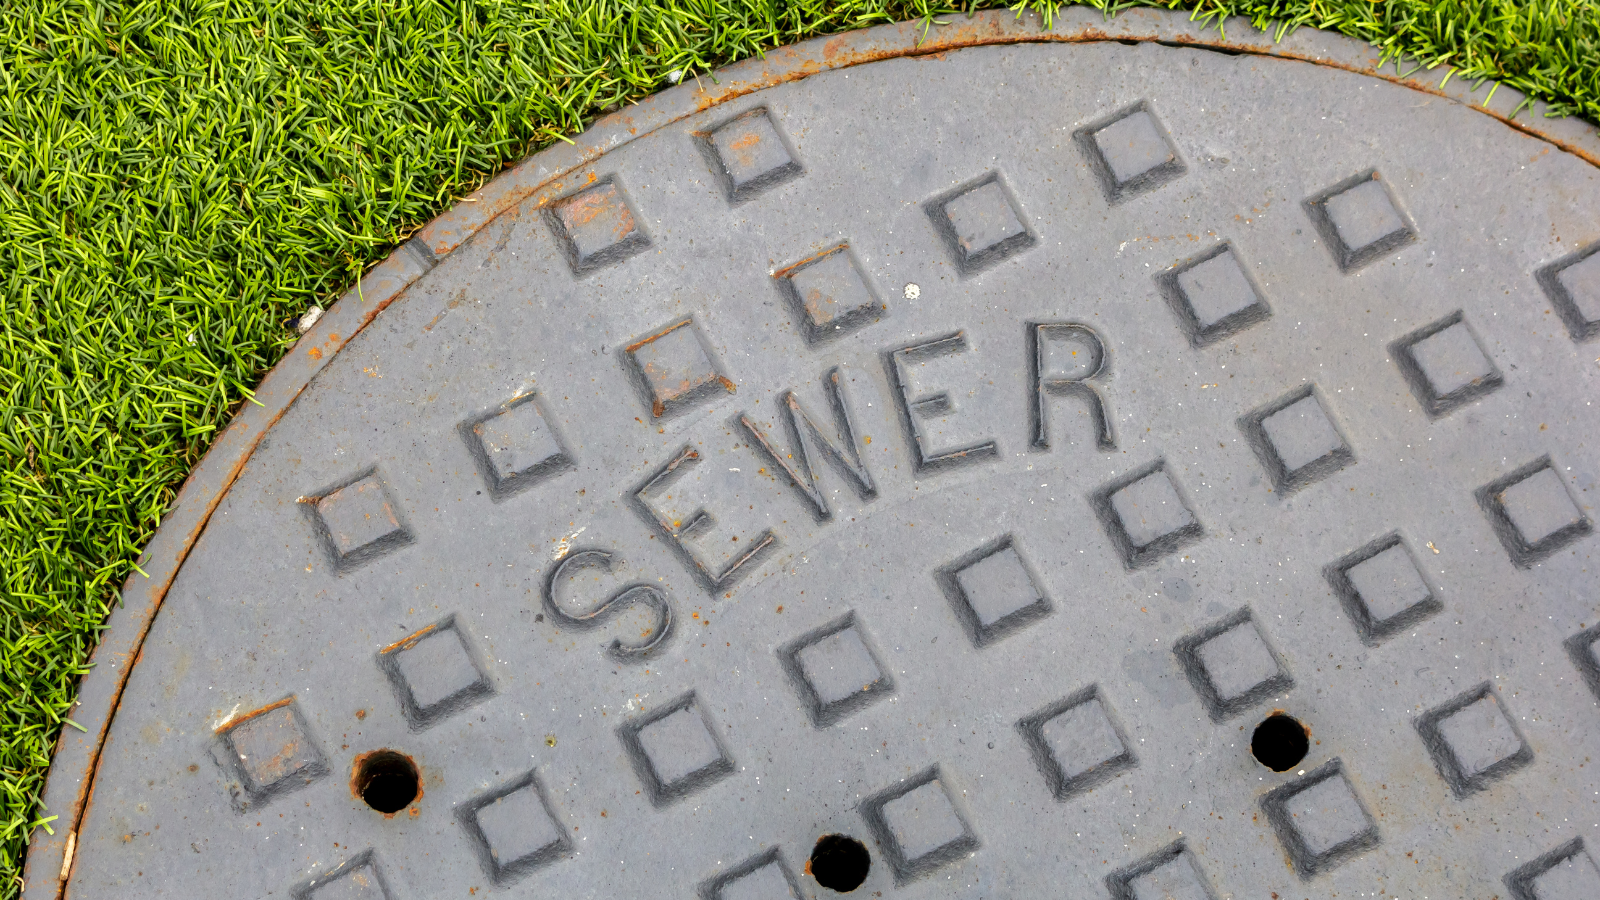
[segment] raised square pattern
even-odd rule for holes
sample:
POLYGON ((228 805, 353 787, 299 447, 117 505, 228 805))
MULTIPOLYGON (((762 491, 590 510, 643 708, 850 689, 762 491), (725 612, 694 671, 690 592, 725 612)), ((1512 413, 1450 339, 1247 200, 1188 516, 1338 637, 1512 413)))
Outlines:
POLYGON ((359 854, 337 867, 291 888, 290 895, 296 900, 391 900, 392 895, 379 868, 373 851, 369 849, 359 854))
POLYGON ((1006 535, 938 570, 936 576, 962 626, 975 646, 986 646, 1049 614, 1053 607, 1039 584, 1036 576, 1017 548, 1011 535, 1006 535))
POLYGON ((794 874, 776 847, 772 847, 730 868, 701 885, 698 892, 701 900, 805 900, 794 874))
POLYGON ((1371 170, 1346 180, 1304 202, 1305 209, 1343 272, 1352 272, 1416 240, 1418 232, 1378 171, 1371 170))
POLYGON ((1505 382, 1502 373, 1489 357, 1476 333, 1466 321, 1461 311, 1457 311, 1394 342, 1391 347, 1395 360, 1412 391, 1430 417, 1439 417, 1500 387, 1505 382))
POLYGON ((1293 680, 1285 664, 1265 638, 1248 607, 1244 607, 1224 619, 1180 640, 1173 649, 1213 721, 1220 721, 1239 714, 1270 697, 1284 693, 1293 687, 1293 680))
POLYGON ((864 801, 861 806, 862 814, 892 871, 897 885, 921 878, 977 849, 980 842, 957 802, 951 795, 940 766, 935 765, 864 801))
POLYGON ((1336 758, 1303 777, 1274 789, 1263 797, 1261 805, 1300 878, 1309 879, 1329 870, 1353 856, 1377 846, 1380 838, 1376 822, 1359 797, 1344 771, 1342 761, 1336 758))
POLYGON ((1478 489, 1476 496, 1480 506, 1488 516, 1496 534, 1516 566, 1527 568, 1593 532, 1593 522, 1574 500, 1560 472, 1546 456, 1525 465, 1478 489))
POLYGON ((530 392, 511 401, 499 409, 462 425, 462 431, 493 499, 498 501, 575 468, 575 462, 564 447, 559 436, 545 415, 535 394, 530 392))
POLYGON ((671 417, 723 393, 733 393, 737 387, 723 372, 713 352, 696 324, 690 319, 684 319, 659 330, 625 347, 624 352, 641 384, 652 414, 656 419, 671 417))
POLYGON ((1113 900, 1216 900, 1215 893, 1185 841, 1180 840, 1137 862, 1108 876, 1106 882, 1113 900))
POLYGON ((1575 341, 1588 341, 1600 335, 1600 243, 1596 243, 1540 269, 1537 274, 1537 279, 1575 341))
POLYGON ((230 787, 235 808, 241 810, 262 804, 271 798, 304 786, 330 772, 328 765, 291 696, 231 721, 218 730, 226 767, 235 779, 230 787))
POLYGON ((1027 224, 1019 205, 997 172, 991 173, 925 203, 925 210, 962 275, 974 274, 1033 246, 1037 241, 1027 224))
POLYGON ((1075 133, 1075 137, 1083 149, 1108 201, 1115 204, 1157 188, 1182 176, 1186 168, 1167 130, 1156 116, 1149 103, 1141 101, 1075 133))
POLYGON ((801 318, 807 343, 816 344, 846 335, 879 319, 887 306, 876 297, 848 245, 842 245, 776 272, 774 276, 801 318))
POLYGON ((1600 625, 1595 625, 1584 631, 1570 637, 1564 643, 1569 657, 1580 672, 1597 701, 1600 701, 1600 625))
POLYGON ((391 497, 376 469, 369 469, 356 477, 310 501, 305 508, 313 511, 318 531, 337 573, 347 572, 413 542, 413 537, 402 521, 397 503, 391 497))
POLYGON ((1113 481, 1092 494, 1091 504, 1127 568, 1134 569, 1151 564, 1199 539, 1205 531, 1168 471, 1164 460, 1157 460, 1113 481))
POLYGON ((1090 790, 1121 772, 1136 766, 1137 761, 1120 726, 1096 685, 1073 694, 1019 721, 1018 726, 1034 760, 1056 800, 1064 800, 1090 790))
POLYGON ((1354 452, 1333 420, 1313 384, 1307 384, 1241 418, 1239 424, 1250 445, 1266 469, 1276 491, 1287 495, 1308 486, 1355 462, 1354 452))
POLYGON ((853 713, 894 693, 894 681, 853 612, 849 613, 783 646, 779 651, 780 662, 805 704, 813 724, 819 728, 831 726, 853 713))
POLYGON ((1325 574, 1362 641, 1374 647, 1387 638, 1428 618, 1444 607, 1422 573, 1415 556, 1398 532, 1388 534, 1347 555, 1325 569, 1325 574))
POLYGON ((424 730, 454 713, 473 705, 495 694, 493 685, 481 667, 465 635, 457 628, 453 615, 379 651, 378 662, 388 679, 412 731, 424 730))
POLYGON ((493 791, 469 801, 457 809, 456 816, 466 831, 485 873, 498 885, 509 884, 556 861, 573 850, 571 839, 553 811, 535 769, 530 771, 493 791))
POLYGON ((664 807, 723 779, 734 771, 734 762, 717 734, 711 719, 700 706, 695 692, 691 691, 660 708, 622 726, 619 735, 652 804, 658 807, 664 807))
POLYGON ((802 175, 802 168, 773 120, 769 109, 759 108, 741 114, 700 137, 729 200, 737 204, 750 199, 771 188, 802 175))
POLYGON ((638 224, 633 210, 616 176, 609 176, 556 202, 547 208, 547 219, 575 275, 582 276, 609 265, 623 261, 649 246, 650 241, 638 224))
POLYGON ((1199 256, 1184 262, 1157 276, 1157 283, 1193 347, 1203 347, 1224 339, 1270 318, 1271 311, 1254 280, 1250 277, 1232 244, 1223 243, 1199 256))
POLYGON ((1457 795, 1463 797, 1484 790, 1492 783, 1533 762, 1533 752, 1488 681, 1444 704, 1429 711, 1417 720, 1416 726, 1441 775, 1457 795))
POLYGON ((1600 896, 1600 868, 1586 849, 1583 839, 1578 837, 1507 874, 1504 879, 1512 900, 1592 900, 1600 896))

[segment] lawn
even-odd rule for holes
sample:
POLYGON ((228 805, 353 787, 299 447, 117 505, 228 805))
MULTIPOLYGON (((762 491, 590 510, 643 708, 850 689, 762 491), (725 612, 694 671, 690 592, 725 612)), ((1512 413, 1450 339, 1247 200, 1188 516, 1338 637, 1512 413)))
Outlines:
MULTIPOLYGON (((514 161, 583 128, 599 111, 658 91, 674 71, 700 72, 803 38, 893 21, 1011 5, 921 0, 545 0, 538 2, 399 0, 129 0, 6 0, 0 19, 0 616, 0 900, 16 898, 27 835, 52 812, 37 808, 50 753, 115 593, 187 471, 294 338, 291 320, 312 303, 326 303, 418 226, 514 161)), ((1600 122, 1600 0, 1310 0, 1099 3, 1112 10, 1148 4, 1251 17, 1260 25, 1333 29, 1429 64, 1450 64, 1470 78, 1495 78, 1567 112, 1600 122)), ((1049 0, 1024 0, 1024 5, 1050 11, 1049 0)))

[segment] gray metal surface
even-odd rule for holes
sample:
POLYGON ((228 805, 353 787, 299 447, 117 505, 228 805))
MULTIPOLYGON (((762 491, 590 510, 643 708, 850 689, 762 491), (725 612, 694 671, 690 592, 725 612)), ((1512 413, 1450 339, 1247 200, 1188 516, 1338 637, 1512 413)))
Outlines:
POLYGON ((1600 369, 1594 335, 1600 175, 1591 165, 1453 103, 1328 67, 1151 45, 984 47, 829 72, 748 95, 633 141, 578 171, 558 200, 513 208, 443 259, 327 365, 257 448, 176 576, 123 693, 78 835, 68 896, 431 897, 492 892, 570 896, 829 896, 803 870, 813 842, 830 831, 861 837, 874 860, 862 892, 917 896, 1591 896, 1600 877, 1593 750, 1600 745, 1595 507, 1600 369), (421 799, 392 817, 369 808, 352 789, 352 761, 379 748, 405 753, 424 775, 421 799), (1304 764, 1276 775, 1249 756, 1250 728, 1278 708, 1312 729, 1304 764))

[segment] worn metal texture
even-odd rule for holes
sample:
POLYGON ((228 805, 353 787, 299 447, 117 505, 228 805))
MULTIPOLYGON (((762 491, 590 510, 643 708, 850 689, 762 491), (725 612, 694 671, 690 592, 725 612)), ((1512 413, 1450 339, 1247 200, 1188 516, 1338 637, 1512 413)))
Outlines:
POLYGON ((900 27, 829 42, 837 68, 769 60, 735 67, 712 98, 686 88, 661 96, 647 125, 604 123, 565 161, 537 157, 421 233, 379 284, 335 308, 291 356, 282 398, 253 425, 170 551, 176 560, 137 628, 112 626, 136 667, 93 688, 111 698, 78 768, 50 785, 82 820, 33 846, 27 896, 63 884, 67 896, 206 895, 415 898, 500 891, 588 896, 827 896, 805 861, 825 833, 860 838, 873 863, 859 891, 912 896, 1251 896, 1312 894, 1584 897, 1599 883, 1592 748, 1600 744, 1595 505, 1600 379, 1600 179, 1575 125, 1548 141, 1450 99, 1333 66, 1156 44, 1051 43, 1006 15, 968 22, 965 49, 921 53, 900 27), (1251 757, 1251 729, 1279 709, 1310 729, 1310 752, 1281 775, 1251 757), (417 797, 393 811, 368 806, 362 760, 402 759, 418 773, 417 797))

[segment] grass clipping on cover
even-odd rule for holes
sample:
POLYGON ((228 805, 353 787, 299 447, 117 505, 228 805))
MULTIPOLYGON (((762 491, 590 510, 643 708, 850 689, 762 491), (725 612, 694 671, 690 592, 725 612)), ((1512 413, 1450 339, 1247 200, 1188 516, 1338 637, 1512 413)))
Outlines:
MULTIPOLYGON (((0 23, 0 546, 0 900, 17 897, 24 846, 35 825, 61 826, 38 802, 55 737, 70 721, 75 686, 115 597, 183 477, 293 338, 289 321, 312 303, 325 303, 416 228, 509 163, 579 130, 607 106, 634 101, 667 85, 670 73, 697 73, 804 38, 898 20, 957 16, 970 6, 915 0, 746 0, 477 2, 152 0, 124 4, 9 0, 0 23)), ((1100 3, 1109 12, 1142 4, 1187 9, 1203 20, 1243 14, 1265 29, 1307 26, 1336 30, 1422 63, 1455 65, 1468 79, 1494 78, 1568 113, 1600 121, 1600 14, 1596 0, 1311 0, 1100 3)), ((1021 5, 1051 14, 1056 4, 1026 0, 1021 5)))

